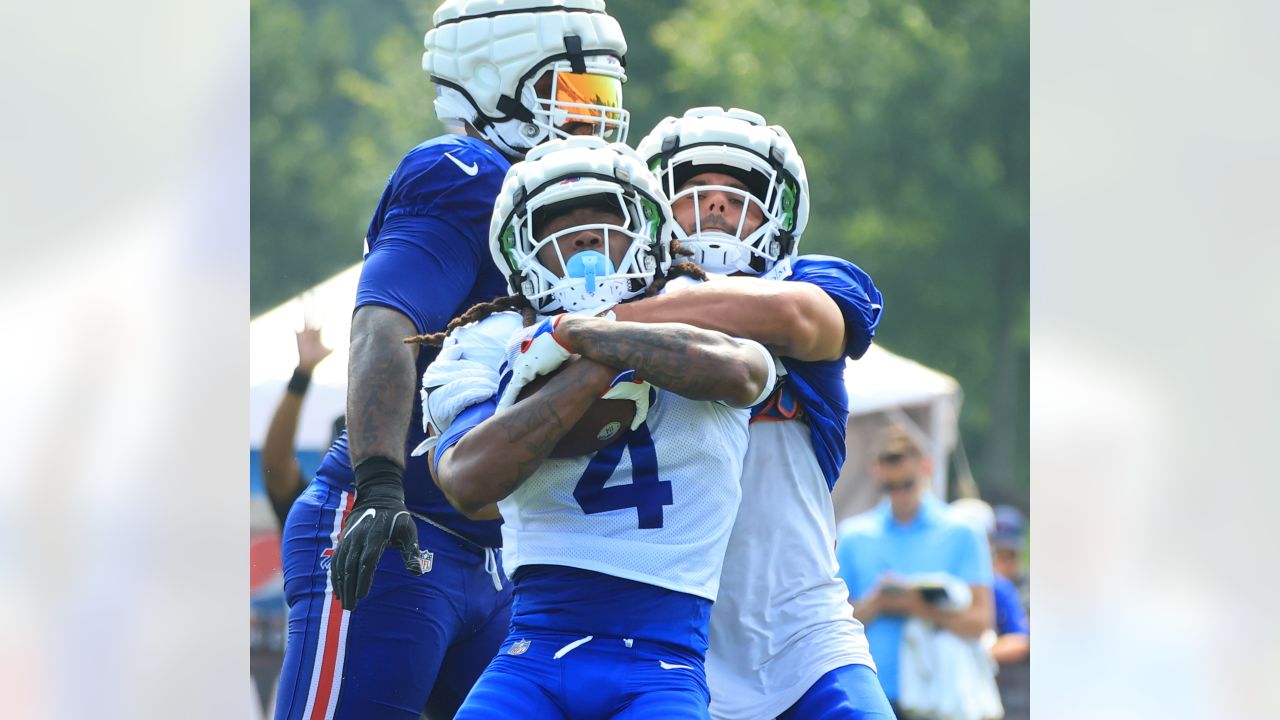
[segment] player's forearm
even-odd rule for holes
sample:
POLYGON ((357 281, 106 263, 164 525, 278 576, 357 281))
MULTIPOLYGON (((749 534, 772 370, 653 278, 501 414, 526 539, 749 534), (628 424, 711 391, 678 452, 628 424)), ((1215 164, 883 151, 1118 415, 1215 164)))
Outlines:
POLYGON ((619 322, 587 317, 565 317, 556 327, 555 335, 567 349, 612 367, 635 370, 637 378, 690 399, 723 401, 739 407, 748 406, 761 394, 768 379, 768 360, 756 349, 747 347, 725 334, 678 323, 656 323, 619 322))
POLYGON ((379 456, 388 458, 404 467, 405 444, 417 382, 415 365, 417 346, 403 344, 402 338, 415 334, 416 330, 411 320, 399 312, 378 306, 364 306, 357 311, 352 324, 347 401, 347 427, 350 459, 353 467, 366 458, 379 456))
POLYGON ((301 473, 294 451, 294 442, 303 396, 288 391, 282 399, 271 419, 261 450, 261 462, 264 484, 268 493, 274 501, 289 497, 295 490, 300 481, 301 473))
POLYGON ((533 394, 496 413, 469 431, 438 459, 435 478, 443 493, 453 506, 465 515, 475 517, 492 504, 510 495, 541 466, 556 445, 608 387, 617 371, 586 358, 572 361, 533 394))
POLYGON ((617 319, 648 323, 679 322, 759 342, 777 355, 807 361, 836 359, 842 354, 844 345, 844 323, 838 307, 820 288, 808 283, 739 278, 719 278, 714 281, 675 290, 658 296, 614 307, 617 319))

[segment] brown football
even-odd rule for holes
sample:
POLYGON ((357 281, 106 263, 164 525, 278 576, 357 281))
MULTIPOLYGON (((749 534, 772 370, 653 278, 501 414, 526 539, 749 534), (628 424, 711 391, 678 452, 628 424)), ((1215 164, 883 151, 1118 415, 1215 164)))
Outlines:
MULTIPOLYGON (((567 434, 563 436, 549 455, 553 458, 576 457, 593 453, 614 441, 628 430, 635 414, 635 403, 630 400, 598 399, 567 434)), ((545 385, 559 370, 536 378, 524 387, 518 395, 518 399, 524 399, 545 385)))

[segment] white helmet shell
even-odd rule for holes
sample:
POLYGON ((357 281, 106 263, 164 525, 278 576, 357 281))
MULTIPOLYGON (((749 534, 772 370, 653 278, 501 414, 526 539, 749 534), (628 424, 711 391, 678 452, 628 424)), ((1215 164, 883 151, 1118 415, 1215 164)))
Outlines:
POLYGON ((671 267, 670 242, 675 225, 658 181, 631 147, 590 136, 580 136, 548 142, 533 149, 524 160, 511 166, 495 203, 490 232, 490 248, 494 261, 507 277, 509 290, 525 297, 540 314, 596 310, 641 295, 658 275, 665 275, 671 267), (534 222, 556 214, 556 204, 565 209, 598 204, 617 210, 622 222, 579 225, 536 238, 534 222), (584 230, 598 230, 605 250, 599 267, 585 273, 560 251, 557 238, 584 230), (627 249, 615 268, 612 259, 617 242, 627 242, 627 249), (550 246, 556 258, 549 264, 539 258, 539 251, 550 246), (551 207, 550 213, 538 212, 551 207))
POLYGON ((619 23, 605 12, 604 0, 446 0, 433 15, 433 28, 425 35, 422 67, 438 86, 435 108, 438 118, 447 124, 469 123, 507 155, 517 158, 548 138, 568 136, 559 126, 575 119, 593 124, 597 133, 610 140, 625 141, 630 117, 621 107, 621 84, 626 78, 622 61, 628 48, 619 23), (539 99, 534 90, 534 83, 547 71, 600 75, 616 85, 616 105, 556 102, 555 98, 539 99))
POLYGON ((687 198, 695 204, 695 225, 688 229, 677 227, 676 234, 683 248, 694 252, 694 260, 709 272, 760 275, 772 278, 787 277, 809 214, 809 192, 803 160, 787 132, 781 126, 769 125, 760 114, 736 108, 701 107, 688 110, 681 118, 667 117, 639 142, 637 150, 659 178, 666 196, 674 204, 687 198), (736 231, 704 229, 701 199, 711 189, 743 195, 744 207, 736 231), (689 178, 705 172, 721 172, 741 179, 751 189, 750 193, 730 187, 705 185, 680 189, 689 178), (760 226, 752 230, 745 227, 747 203, 759 207, 763 218, 760 226))

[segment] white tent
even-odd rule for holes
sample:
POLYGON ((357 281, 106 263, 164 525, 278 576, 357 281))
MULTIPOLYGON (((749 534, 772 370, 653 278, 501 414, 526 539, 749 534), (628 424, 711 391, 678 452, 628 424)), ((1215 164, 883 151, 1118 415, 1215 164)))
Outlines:
MULTIPOLYGON (((945 492, 948 460, 957 440, 957 421, 962 395, 955 379, 877 346, 872 346, 861 360, 848 362, 845 376, 850 398, 848 456, 833 498, 839 519, 872 506, 877 491, 868 474, 869 445, 877 429, 892 421, 902 422, 917 433, 930 452, 934 465, 934 490, 945 492)), ((323 322, 323 341, 335 351, 317 367, 300 418, 297 446, 300 450, 323 450, 329 441, 333 419, 344 413, 350 321, 360 269, 358 264, 312 288, 303 299, 293 299, 250 321, 250 448, 260 447, 269 421, 297 361, 295 333, 302 325, 304 309, 323 322)))
POLYGON ((345 412, 345 403, 350 323, 361 265, 357 264, 319 284, 299 297, 282 304, 250 321, 250 448, 255 449, 261 446, 271 416, 297 363, 296 333, 302 326, 305 313, 323 325, 322 340, 334 352, 316 367, 300 416, 296 447, 302 450, 323 450, 329 443, 333 420, 345 412))
POLYGON ((877 432, 890 422, 899 422, 913 432, 927 449, 933 464, 933 491, 945 496, 948 461, 958 439, 958 417, 962 399, 961 389, 953 378, 884 349, 874 344, 859 361, 847 361, 845 377, 850 403, 850 416, 846 441, 848 454, 833 495, 837 520, 874 506, 879 492, 869 473, 873 442, 877 432))

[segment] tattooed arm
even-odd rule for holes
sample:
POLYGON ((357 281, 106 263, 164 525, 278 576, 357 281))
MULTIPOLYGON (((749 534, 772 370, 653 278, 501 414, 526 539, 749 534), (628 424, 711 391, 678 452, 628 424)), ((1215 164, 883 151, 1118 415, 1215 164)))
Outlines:
MULTIPOLYGON (((455 443, 445 447, 435 461, 435 478, 444 495, 457 510, 472 519, 489 519, 498 517, 495 503, 511 494, 540 467, 554 447, 608 388, 618 371, 585 357, 566 362, 564 368, 534 393, 514 404, 497 412, 465 432, 455 443)), ((454 425, 465 422, 461 414, 454 425)))
POLYGON ((748 407, 758 401, 772 381, 773 364, 761 347, 752 342, 739 341, 722 333, 677 323, 655 323, 621 322, 592 317, 566 316, 556 326, 554 335, 566 349, 609 366, 635 370, 636 377, 689 399, 722 401, 736 407, 748 407))

